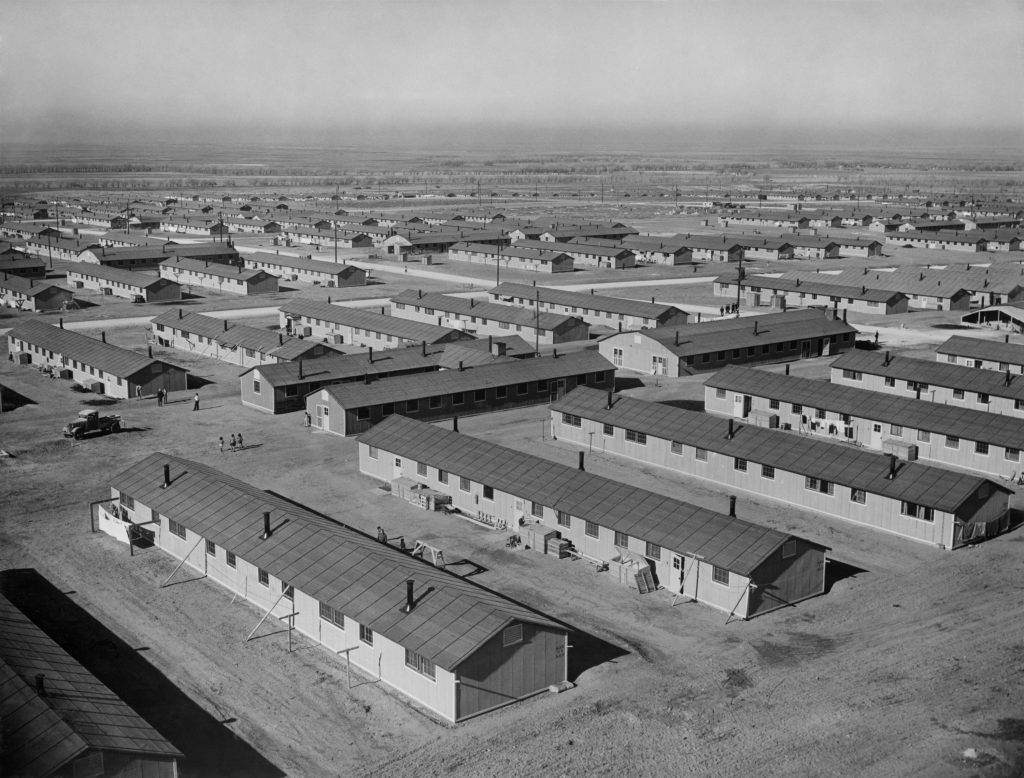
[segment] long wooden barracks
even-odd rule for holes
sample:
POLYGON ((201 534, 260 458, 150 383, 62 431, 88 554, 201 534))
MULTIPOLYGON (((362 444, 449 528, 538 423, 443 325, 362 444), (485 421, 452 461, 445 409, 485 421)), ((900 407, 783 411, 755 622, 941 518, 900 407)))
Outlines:
POLYGON ((897 462, 893 456, 756 425, 760 419, 751 418, 745 423, 657 403, 580 388, 551 405, 552 434, 563 440, 706 480, 730 489, 736 489, 944 548, 955 548, 971 541, 991 537, 1008 528, 1010 490, 990 479, 917 462, 897 462))
POLYGON ((16 361, 57 367, 63 376, 76 381, 95 392, 122 399, 143 395, 153 395, 159 387, 167 392, 187 389, 187 370, 82 334, 38 321, 27 321, 7 333, 9 358, 16 361))
POLYGON ((888 353, 854 350, 843 355, 831 364, 831 383, 859 387, 869 390, 961 407, 1024 418, 1024 379, 1017 373, 984 370, 957 364, 900 356, 892 356, 888 353))
POLYGON ((729 318, 677 327, 665 327, 613 334, 601 339, 598 344, 599 350, 616 368, 657 375, 685 376, 735 363, 770 362, 836 355, 855 347, 856 328, 835 317, 831 310, 807 309, 758 316, 729 318))
POLYGON ((380 349, 403 348, 416 345, 442 343, 473 339, 473 334, 460 330, 383 314, 369 309, 348 307, 315 300, 295 298, 280 307, 280 323, 287 332, 308 337, 321 338, 334 345, 350 345, 380 349))
POLYGON ((354 667, 450 722, 458 722, 539 693, 568 680, 568 631, 562 624, 497 593, 427 563, 341 523, 195 461, 156 452, 109 479, 112 508, 100 508, 105 523, 128 521, 133 533, 150 532, 155 545, 271 616, 287 618, 289 625, 335 654, 344 654, 354 667))
POLYGON ((483 413, 527 405, 545 404, 578 386, 613 389, 615 372, 609 362, 594 351, 580 351, 567 354, 506 361, 484 366, 386 378, 362 383, 351 382, 331 385, 310 394, 306 399, 306 409, 318 429, 344 436, 358 434, 396 413, 413 418, 431 420, 483 413))
POLYGON ((1021 470, 1021 450, 1024 446, 1024 420, 978 410, 901 397, 849 386, 835 385, 825 381, 785 375, 739 366, 729 366, 705 381, 705 407, 709 412, 746 419, 754 412, 765 415, 769 425, 787 427, 797 432, 856 443, 912 460, 919 458, 1009 478, 1021 470))
POLYGON ((406 417, 392 415, 359 437, 359 468, 364 474, 389 483, 400 477, 450 496, 454 508, 489 523, 502 520, 522 533, 557 536, 572 541, 581 557, 647 574, 653 584, 746 620, 825 592, 825 547, 801 538, 558 463, 406 417))
POLYGON ((998 370, 1002 372, 1009 370, 1015 374, 1024 374, 1024 345, 1009 342, 1009 336, 1002 342, 962 336, 953 336, 936 348, 936 359, 953 364, 964 365, 979 369, 998 370))
POLYGON ((541 286, 505 282, 491 289, 489 293, 491 301, 534 310, 538 307, 543 312, 579 316, 591 326, 604 326, 621 329, 634 329, 686 325, 689 314, 673 305, 651 302, 606 296, 590 293, 571 291, 541 286))
POLYGON ((181 308, 164 312, 151 320, 151 336, 159 345, 203 356, 211 357, 246 367, 322 357, 338 353, 327 345, 314 340, 301 339, 286 334, 197 313, 184 313, 181 308))
POLYGON ((549 345, 589 338, 589 325, 579 316, 532 312, 513 306, 504 305, 437 293, 424 293, 414 290, 406 290, 391 299, 394 316, 424 323, 435 323, 439 326, 453 326, 479 336, 487 335, 500 336, 515 334, 530 342, 549 345))

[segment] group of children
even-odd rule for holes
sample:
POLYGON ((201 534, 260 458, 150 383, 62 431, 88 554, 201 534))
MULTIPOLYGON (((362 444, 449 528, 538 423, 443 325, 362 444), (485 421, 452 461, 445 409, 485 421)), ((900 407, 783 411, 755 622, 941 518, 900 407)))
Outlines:
MULTIPOLYGON (((238 432, 237 437, 234 433, 230 436, 228 444, 232 452, 240 450, 244 447, 243 438, 242 434, 238 432)), ((222 454, 225 450, 225 439, 221 436, 219 439, 219 447, 222 454)))

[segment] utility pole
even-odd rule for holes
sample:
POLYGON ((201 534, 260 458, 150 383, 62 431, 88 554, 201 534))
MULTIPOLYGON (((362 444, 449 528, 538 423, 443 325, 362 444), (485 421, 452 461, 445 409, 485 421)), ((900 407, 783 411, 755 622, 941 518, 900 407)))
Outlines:
POLYGON ((539 302, 539 290, 537 290, 535 297, 535 354, 539 357, 539 317, 540 311, 539 302))
POLYGON ((742 265, 743 259, 743 251, 742 248, 739 257, 737 284, 737 303, 736 301, 737 310, 736 314, 738 318, 741 300, 743 273, 743 269, 742 265))
POLYGON ((499 239, 497 243, 496 279, 496 286, 500 285, 500 272, 501 252, 503 236, 503 230, 499 227, 499 239))

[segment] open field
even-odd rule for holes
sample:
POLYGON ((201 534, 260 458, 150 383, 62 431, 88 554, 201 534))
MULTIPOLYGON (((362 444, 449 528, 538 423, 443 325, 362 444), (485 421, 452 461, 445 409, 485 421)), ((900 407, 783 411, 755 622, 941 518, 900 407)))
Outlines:
MULTIPOLYGON (((182 775, 237 775, 649 775, 674 774, 1010 776, 1024 768, 1024 710, 1018 700, 1024 679, 1018 584, 1024 571, 1024 534, 1019 530, 960 552, 944 552, 741 494, 738 515, 808 537, 832 547, 828 594, 750 622, 731 621, 707 607, 677 604, 664 591, 641 597, 589 566, 504 547, 504 537, 452 517, 418 512, 357 473, 355 441, 310 432, 296 414, 268 418, 237 404, 237 366, 167 350, 167 356, 204 380, 198 414, 184 393, 160 410, 150 398, 101 405, 122 414, 129 432, 75 444, 60 437, 59 428, 86 401, 105 402, 5 360, 0 365, 0 384, 33 402, 0 416, 0 446, 15 455, 1 460, 5 518, 0 524, 0 569, 32 568, 132 647, 209 716, 197 740, 235 734, 255 752, 235 765, 217 762, 200 744, 188 742, 182 775), (342 662, 300 637, 292 653, 280 628, 265 627, 257 640, 242 642, 262 614, 192 572, 178 573, 173 586, 159 588, 175 565, 157 549, 135 553, 88 527, 88 502, 106 497, 105 477, 156 449, 197 459, 368 531, 382 524, 390 537, 428 540, 482 583, 565 621, 580 631, 573 639, 576 688, 562 695, 545 695, 449 729, 362 677, 348 690, 342 662), (216 437, 242 432, 246 450, 220 455, 216 437)), ((462 430, 565 462, 575 461, 575 450, 546 436, 544 407, 462 419, 462 430)), ((713 486, 594 452, 588 458, 588 469, 722 511, 728 497, 713 486)), ((662 380, 629 390, 638 397, 700 403, 702 378, 662 380)), ((111 343, 144 349, 142 327, 111 329, 111 343)), ((800 364, 800 374, 824 375, 826 359, 800 364)), ((79 644, 86 658, 100 649, 79 644)))

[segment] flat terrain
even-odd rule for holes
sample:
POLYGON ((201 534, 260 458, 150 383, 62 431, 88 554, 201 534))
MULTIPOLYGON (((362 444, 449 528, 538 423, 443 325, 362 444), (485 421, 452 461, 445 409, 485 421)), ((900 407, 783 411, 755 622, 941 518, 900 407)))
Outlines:
MULTIPOLYGON (((831 547, 828 594, 746 623, 697 604, 677 604, 664 592, 641 596, 582 562, 557 561, 530 551, 504 549, 504 536, 450 517, 420 512, 379 490, 375 482, 358 474, 355 441, 305 430, 297 413, 270 418, 238 404, 237 366, 167 350, 157 350, 204 380, 198 414, 184 392, 160 409, 152 398, 114 402, 70 392, 68 384, 4 360, 0 364, 4 396, 32 401, 0 415, 0 446, 14 457, 0 459, 3 519, 0 523, 0 569, 32 569, 113 633, 208 717, 188 717, 189 727, 167 715, 168 736, 187 753, 182 775, 422 776, 539 775, 703 775, 1012 776, 1024 770, 1024 636, 1019 588, 1024 572, 1024 531, 956 552, 941 551, 771 502, 739 494, 738 515, 814 539, 831 547), (162 589, 176 562, 156 549, 136 552, 89 528, 89 502, 107 497, 106 477, 157 449, 197 459, 372 533, 381 524, 392 538, 427 539, 478 581, 567 622, 579 632, 573 638, 575 689, 560 695, 546 694, 456 727, 446 727, 360 675, 348 689, 343 662, 299 635, 291 652, 281 625, 265 625, 255 640, 243 642, 262 614, 186 568, 162 589), (60 437, 60 426, 90 401, 124 416, 127 433, 74 443, 60 437), (246 449, 220 454, 216 438, 242 432, 246 449), (214 744, 229 741, 244 744, 248 758, 230 758, 214 744)), ((546 436, 546 410, 541 407, 462 419, 462 431, 573 464, 577 451, 546 436)), ((594 452, 587 458, 588 469, 723 511, 728 495, 708 484, 594 452)), ((633 395, 700 405, 703 378, 645 380, 633 395)), ((144 351, 145 329, 138 325, 109 330, 109 341, 144 351)), ((68 649, 94 661, 106 644, 79 640, 68 649)), ((799 364, 801 375, 825 376, 827 359, 799 364)), ((178 709, 161 696, 152 702, 156 712, 178 709)))

